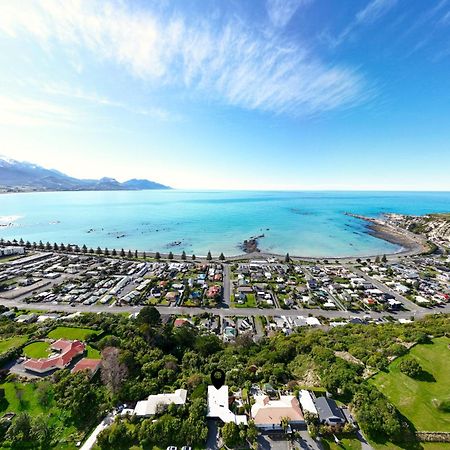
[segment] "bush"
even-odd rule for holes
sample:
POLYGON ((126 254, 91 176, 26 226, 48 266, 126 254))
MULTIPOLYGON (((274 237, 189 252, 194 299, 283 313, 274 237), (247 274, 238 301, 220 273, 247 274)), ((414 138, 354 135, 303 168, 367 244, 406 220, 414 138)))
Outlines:
POLYGON ((399 368, 401 372, 408 376, 412 378, 418 378, 423 373, 423 369, 422 368, 417 360, 412 358, 407 358, 409 359, 405 359, 400 363, 399 368))

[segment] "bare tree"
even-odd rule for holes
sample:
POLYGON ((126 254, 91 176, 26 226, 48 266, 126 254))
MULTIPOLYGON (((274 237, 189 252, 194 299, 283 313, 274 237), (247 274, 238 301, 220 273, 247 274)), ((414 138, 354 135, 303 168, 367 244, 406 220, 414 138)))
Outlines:
POLYGON ((120 360, 120 350, 115 347, 106 347, 102 352, 101 378, 103 383, 110 389, 113 394, 117 394, 119 391, 128 374, 128 367, 120 360))

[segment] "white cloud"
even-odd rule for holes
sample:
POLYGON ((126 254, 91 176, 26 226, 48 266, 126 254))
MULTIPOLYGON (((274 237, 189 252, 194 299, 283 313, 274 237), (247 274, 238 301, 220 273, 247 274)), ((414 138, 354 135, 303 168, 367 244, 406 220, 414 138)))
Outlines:
POLYGON ((72 125, 78 118, 77 114, 68 108, 46 101, 16 96, 8 96, 0 95, 0 125, 15 126, 62 126, 72 125))
POLYGON ((397 4, 398 0, 373 0, 368 3, 366 7, 358 12, 356 16, 356 22, 361 23, 372 23, 377 20, 382 16, 392 9, 397 4))
MULTIPOLYGON (((187 90, 202 98, 208 98, 243 108, 296 115, 310 114, 355 104, 367 96, 368 90, 361 75, 350 67, 326 64, 296 44, 268 39, 238 21, 230 21, 223 25, 201 21, 187 23, 181 16, 161 17, 147 10, 132 9, 119 2, 106 2, 75 0, 41 1, 28 2, 26 10, 16 2, 0 2, 0 30, 12 37, 19 37, 25 32, 46 48, 60 44, 70 52, 75 48, 92 52, 101 59, 114 62, 124 67, 134 76, 144 80, 154 87, 169 86, 187 90)), ((275 22, 280 24, 289 19, 303 1, 286 0, 275 16, 275 22)), ((271 0, 275 5, 280 0, 271 0)))
POLYGON ((276 27, 283 27, 289 22, 300 6, 306 5, 312 1, 310 0, 267 0, 266 7, 269 18, 272 24, 276 27))
POLYGON ((398 0, 371 0, 364 8, 358 11, 350 23, 345 27, 343 31, 336 36, 332 36, 328 34, 324 36, 331 48, 337 47, 350 37, 360 26, 374 23, 391 10, 398 2, 398 0))

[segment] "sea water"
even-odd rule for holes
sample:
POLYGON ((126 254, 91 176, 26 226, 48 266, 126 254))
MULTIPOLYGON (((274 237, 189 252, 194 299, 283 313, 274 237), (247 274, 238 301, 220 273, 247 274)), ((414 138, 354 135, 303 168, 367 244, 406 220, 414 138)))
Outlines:
POLYGON ((152 191, 64 192, 6 194, 0 196, 0 238, 9 239, 77 244, 92 247, 168 252, 204 255, 210 250, 214 256, 222 252, 227 256, 241 254, 240 244, 251 237, 265 235, 258 240, 260 249, 271 253, 321 257, 344 256, 363 256, 400 251, 400 247, 370 235, 365 221, 346 216, 345 212, 375 217, 388 212, 419 214, 450 211, 450 192, 277 192, 156 190, 152 191))

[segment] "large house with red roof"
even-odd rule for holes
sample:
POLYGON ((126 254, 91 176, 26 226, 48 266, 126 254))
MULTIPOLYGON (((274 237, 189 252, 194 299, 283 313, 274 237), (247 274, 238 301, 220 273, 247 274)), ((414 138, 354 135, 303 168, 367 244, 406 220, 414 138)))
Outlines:
POLYGON ((69 366, 73 359, 80 355, 83 355, 85 351, 85 345, 78 340, 72 341, 60 339, 51 344, 51 349, 53 350, 54 354, 47 358, 33 359, 29 359, 23 363, 23 366, 26 370, 42 374, 57 369, 63 369, 69 366))

